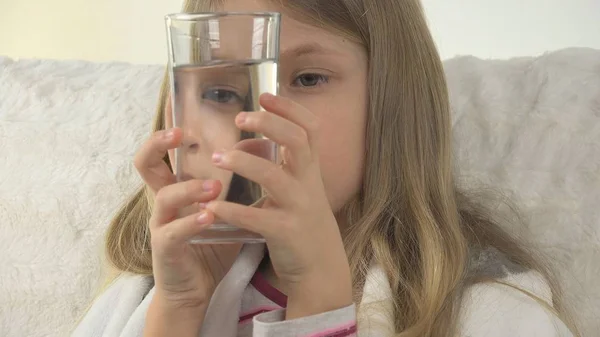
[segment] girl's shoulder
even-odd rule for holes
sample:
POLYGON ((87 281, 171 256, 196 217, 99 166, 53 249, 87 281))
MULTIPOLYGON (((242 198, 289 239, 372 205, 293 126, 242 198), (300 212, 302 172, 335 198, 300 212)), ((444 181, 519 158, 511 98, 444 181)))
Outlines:
POLYGON ((142 275, 127 273, 122 273, 111 281, 106 289, 97 301, 118 298, 124 299, 121 301, 141 301, 148 293, 154 285, 154 280, 152 276, 142 275))
POLYGON ((472 253, 469 272, 487 277, 494 281, 476 283, 466 288, 463 296, 460 322, 462 331, 461 336, 486 336, 490 337, 511 336, 537 336, 560 337, 572 336, 570 331, 554 312, 552 291, 545 277, 537 271, 526 269, 509 261, 503 254, 493 248, 488 248, 472 253))
POLYGON ((477 283, 468 287, 463 294, 460 323, 461 321, 462 336, 486 336, 490 337, 511 336, 534 336, 563 337, 572 336, 571 332, 567 329, 565 325, 555 314, 552 307, 552 292, 544 277, 536 271, 527 271, 516 274, 510 274, 494 282, 477 283))
MULTIPOLYGON (((551 337, 572 337, 571 333, 552 311, 552 292, 547 281, 540 273, 523 268, 513 263, 497 250, 492 247, 473 251, 469 262, 469 273, 486 277, 492 282, 476 283, 467 287, 463 294, 459 320, 460 336, 471 337, 503 337, 507 336, 520 337, 540 336, 551 337)), ((380 266, 374 265, 367 276, 359 312, 359 328, 364 336, 392 336, 394 330, 392 294, 385 272, 380 266)))
POLYGON ((153 286, 155 280, 150 276, 137 275, 126 273, 122 273, 111 282, 102 293, 93 303, 73 332, 72 337, 87 336, 121 336, 120 332, 125 326, 129 319, 138 309, 153 286))

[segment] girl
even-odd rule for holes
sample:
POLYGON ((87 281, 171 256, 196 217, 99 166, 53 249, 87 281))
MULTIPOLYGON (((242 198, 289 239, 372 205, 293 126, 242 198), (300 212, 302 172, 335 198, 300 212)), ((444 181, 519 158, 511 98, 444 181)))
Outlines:
POLYGON ((152 137, 136 155, 135 165, 146 184, 119 212, 109 228, 106 246, 109 260, 120 274, 96 301, 77 328, 73 336, 200 336, 204 337, 331 336, 567 336, 578 335, 570 323, 550 274, 522 247, 460 193, 453 180, 450 109, 443 69, 418 0, 187 0, 183 11, 278 11, 283 13, 280 67, 280 96, 262 95, 260 103, 267 112, 239 113, 235 123, 240 130, 262 133, 285 148, 285 165, 281 167, 239 151, 214 152, 212 164, 257 182, 269 192, 270 198, 261 209, 238 205, 215 198, 223 192, 221 182, 192 180, 176 184, 171 168, 172 150, 182 142, 182 130, 171 128, 168 89, 165 81, 152 137), (185 242, 203 230, 216 217, 266 237, 266 255, 264 245, 191 246, 185 242), (207 203, 201 213, 176 220, 174 210, 195 202, 207 203))

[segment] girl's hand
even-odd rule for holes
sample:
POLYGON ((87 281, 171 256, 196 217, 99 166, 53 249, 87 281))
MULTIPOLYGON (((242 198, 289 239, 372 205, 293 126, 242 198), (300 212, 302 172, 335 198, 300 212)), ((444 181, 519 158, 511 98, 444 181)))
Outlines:
POLYGON ((352 303, 352 286, 348 262, 337 223, 328 201, 322 180, 319 161, 318 136, 319 123, 317 117, 306 109, 286 98, 265 94, 260 97, 261 106, 268 111, 242 112, 237 116, 236 123, 239 128, 247 131, 261 133, 281 146, 284 164, 280 166, 270 161, 240 150, 233 150, 215 153, 212 160, 217 167, 232 171, 261 185, 269 195, 260 208, 250 207, 223 201, 210 201, 206 207, 218 217, 229 223, 260 234, 265 237, 274 271, 288 293, 287 319, 306 316, 344 307, 352 303))
POLYGON ((136 155, 135 166, 139 173, 154 195, 155 202, 149 225, 151 236, 152 259, 156 293, 162 303, 169 303, 174 307, 187 307, 200 308, 207 306, 216 287, 234 262, 241 248, 241 244, 227 245, 192 245, 187 242, 212 223, 214 216, 210 211, 206 211, 180 218, 176 217, 179 209, 198 202, 207 202, 214 199, 220 194, 222 186, 219 181, 209 181, 191 180, 177 183, 175 177, 163 159, 168 150, 175 148, 180 144, 183 130, 176 128, 156 132, 142 147, 136 155))

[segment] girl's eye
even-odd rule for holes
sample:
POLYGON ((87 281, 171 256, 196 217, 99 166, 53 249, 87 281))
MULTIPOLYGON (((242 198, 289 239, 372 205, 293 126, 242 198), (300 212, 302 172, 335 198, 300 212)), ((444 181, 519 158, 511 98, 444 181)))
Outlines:
POLYGON ((227 104, 234 103, 238 103, 242 101, 241 97, 233 91, 224 89, 209 89, 202 94, 202 100, 209 100, 213 101, 217 103, 227 104))
POLYGON ((300 75, 295 79, 293 84, 297 86, 304 87, 314 87, 321 84, 329 82, 328 81, 328 77, 324 75, 307 73, 308 74, 304 74, 300 75))

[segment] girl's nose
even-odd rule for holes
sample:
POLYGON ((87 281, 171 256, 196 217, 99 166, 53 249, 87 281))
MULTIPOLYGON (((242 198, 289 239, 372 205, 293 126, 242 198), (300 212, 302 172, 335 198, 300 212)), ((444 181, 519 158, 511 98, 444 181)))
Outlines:
POLYGON ((186 154, 193 154, 198 152, 201 148, 201 142, 202 138, 197 129, 196 131, 188 129, 189 130, 184 130, 184 133, 182 143, 182 148, 186 154))

